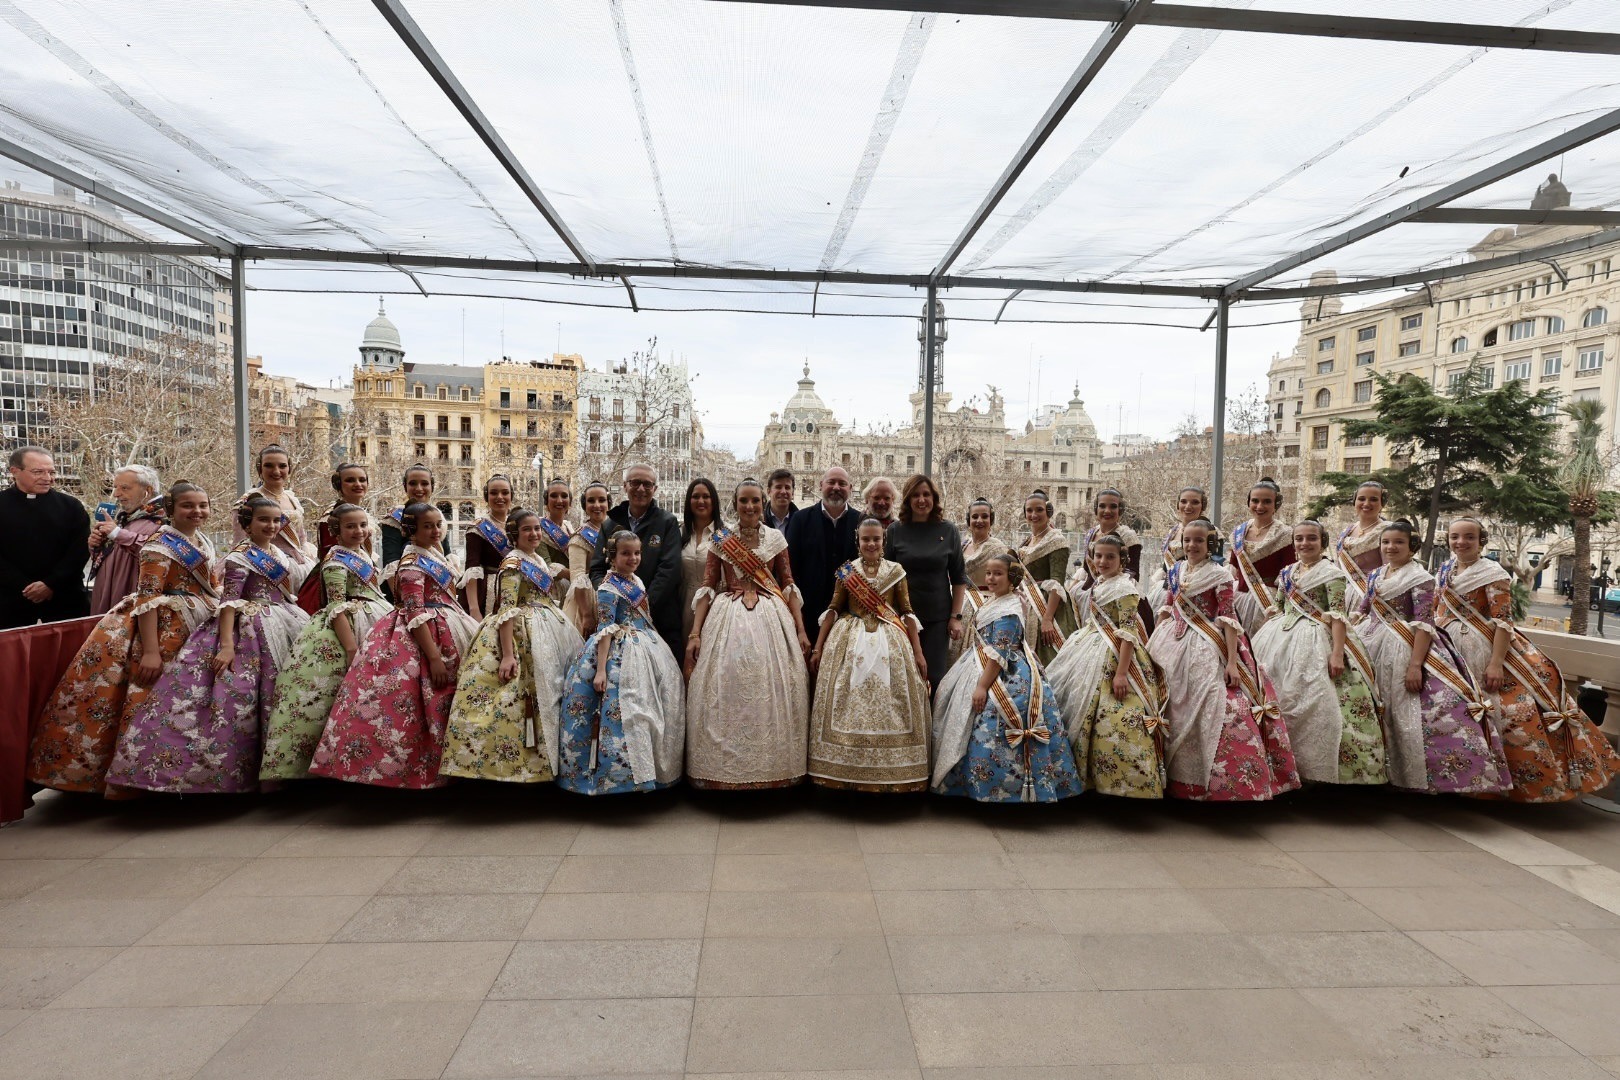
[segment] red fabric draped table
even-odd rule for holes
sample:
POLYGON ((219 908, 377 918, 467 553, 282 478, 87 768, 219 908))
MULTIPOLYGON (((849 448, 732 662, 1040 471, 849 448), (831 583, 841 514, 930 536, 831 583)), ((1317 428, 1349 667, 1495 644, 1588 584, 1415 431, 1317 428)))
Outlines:
POLYGON ((97 616, 0 631, 0 824, 20 819, 29 803, 25 774, 31 734, 56 685, 98 621, 97 616))

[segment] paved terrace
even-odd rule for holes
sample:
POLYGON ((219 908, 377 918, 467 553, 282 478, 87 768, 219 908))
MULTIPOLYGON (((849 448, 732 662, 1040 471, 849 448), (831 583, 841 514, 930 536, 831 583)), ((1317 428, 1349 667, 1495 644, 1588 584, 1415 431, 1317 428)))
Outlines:
POLYGON ((587 802, 555 792, 467 785, 420 795, 320 786, 253 801, 194 799, 113 806, 49 797, 0 840, 0 1077, 343 1079, 610 1075, 848 1080, 1129 1080, 1389 1078, 1613 1080, 1620 1061, 1620 818, 1589 806, 1511 807, 1372 792, 1308 792, 1271 806, 1133 804, 1090 797, 1054 808, 983 807, 931 798, 879 799, 816 791, 706 797, 686 791, 587 802))

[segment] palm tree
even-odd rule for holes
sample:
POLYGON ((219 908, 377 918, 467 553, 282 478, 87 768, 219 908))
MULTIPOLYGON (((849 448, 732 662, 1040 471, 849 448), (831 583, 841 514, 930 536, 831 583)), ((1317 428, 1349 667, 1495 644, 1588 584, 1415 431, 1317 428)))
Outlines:
POLYGON ((1573 520, 1574 542, 1570 633, 1584 636, 1588 631, 1591 556, 1590 539, 1592 521, 1599 509, 1599 499, 1606 477, 1606 464, 1600 448, 1601 419, 1606 406, 1599 400, 1581 399, 1565 405, 1562 410, 1574 423, 1571 439, 1570 457, 1560 470, 1560 485, 1569 498, 1569 511, 1573 520))

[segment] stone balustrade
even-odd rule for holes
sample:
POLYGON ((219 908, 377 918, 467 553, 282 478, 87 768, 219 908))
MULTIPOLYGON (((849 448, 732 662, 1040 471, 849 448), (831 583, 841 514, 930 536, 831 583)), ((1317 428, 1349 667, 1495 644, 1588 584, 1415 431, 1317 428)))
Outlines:
POLYGON ((1593 637, 1584 637, 1553 631, 1523 628, 1525 635, 1540 649, 1556 663, 1569 682, 1588 681, 1603 687, 1608 705, 1603 730, 1612 740, 1620 737, 1620 642, 1593 637))

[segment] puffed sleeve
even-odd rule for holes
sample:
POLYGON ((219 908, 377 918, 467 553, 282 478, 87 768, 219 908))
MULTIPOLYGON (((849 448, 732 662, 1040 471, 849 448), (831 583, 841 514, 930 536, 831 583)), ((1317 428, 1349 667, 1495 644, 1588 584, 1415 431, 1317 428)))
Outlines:
POLYGON ((1342 577, 1337 577, 1326 584, 1327 604, 1325 609, 1330 618, 1347 619, 1346 599, 1348 580, 1342 577))
POLYGON ((599 588, 596 593, 597 599, 597 621, 600 626, 610 626, 618 622, 617 597, 613 592, 605 588, 599 588))
POLYGON ((351 574, 342 565, 329 561, 321 566, 321 581, 328 604, 345 599, 351 574))
POLYGON ((716 550, 711 547, 706 558, 705 570, 701 589, 708 589, 711 595, 720 588, 723 578, 723 560, 716 550))
POLYGON ((834 619, 849 609, 849 594, 843 583, 835 579, 832 597, 827 608, 820 617, 819 623, 825 623, 834 619))
POLYGON ((1012 666, 1014 658, 1021 651, 1024 639, 1021 619, 1015 616, 1007 616, 993 620, 984 638, 986 645, 993 650, 1003 671, 1012 666))
MULTIPOLYGON (((496 573, 499 584, 499 608, 510 608, 516 606, 527 582, 520 571, 513 569, 504 569, 496 573)), ((532 590, 533 586, 529 584, 528 588, 532 590)))
POLYGON ((1431 634, 1435 634, 1434 621, 1435 588, 1432 581, 1426 581, 1414 587, 1411 593, 1412 603, 1412 612, 1411 621, 1416 627, 1426 630, 1431 634))
POLYGON ((223 576, 222 602, 238 601, 244 599, 245 590, 251 572, 234 560, 229 559, 225 561, 223 576))
POLYGON ((398 595, 399 609, 412 618, 426 610, 426 578, 424 573, 413 565, 399 570, 394 579, 394 587, 398 595))
POLYGON ((464 537, 464 564, 463 582, 469 582, 482 579, 487 575, 484 564, 487 542, 474 530, 469 530, 464 537))
POLYGON ((156 552, 144 551, 140 552, 136 590, 136 594, 142 601, 160 596, 164 591, 169 567, 174 564, 166 557, 156 552))
POLYGON ((1507 580, 1498 580, 1485 585, 1485 604, 1483 612, 1494 624, 1511 629, 1512 599, 1511 583, 1507 580))
POLYGON ((1214 588, 1215 602, 1215 616, 1236 619, 1234 586, 1231 582, 1226 582, 1214 588))
POLYGON ((570 543, 567 550, 571 589, 590 589, 592 585, 590 574, 591 549, 583 540, 577 538, 570 543))

